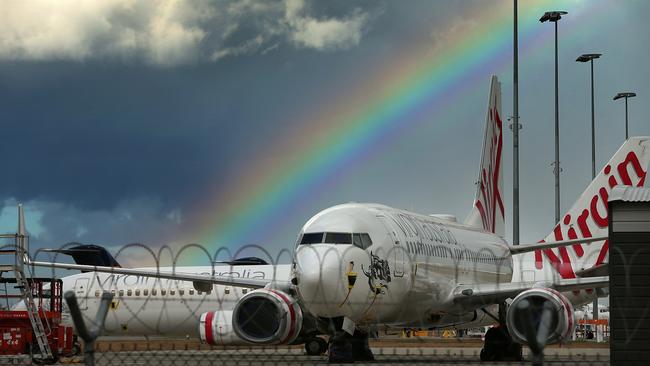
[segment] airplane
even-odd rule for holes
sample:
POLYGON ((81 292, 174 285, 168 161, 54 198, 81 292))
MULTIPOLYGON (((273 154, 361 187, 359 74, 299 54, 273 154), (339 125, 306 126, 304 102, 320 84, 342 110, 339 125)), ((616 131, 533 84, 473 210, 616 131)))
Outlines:
MULTIPOLYGON (((105 291, 114 294, 105 323, 103 335, 115 337, 162 336, 173 338, 200 338, 210 345, 228 346, 250 344, 235 335, 230 322, 232 310, 242 296, 253 290, 248 287, 216 285, 190 282, 152 276, 129 275, 82 270, 81 273, 62 277, 63 292, 72 291, 76 294, 79 307, 84 317, 90 321, 97 312, 101 296, 105 291), (213 311, 218 315, 210 321, 217 332, 206 332, 204 327, 196 327, 201 315, 213 311)), ((291 264, 270 265, 258 257, 246 257, 224 262, 215 262, 213 266, 171 267, 158 267, 160 271, 191 273, 202 276, 228 276, 239 279, 270 280, 274 278, 289 279, 291 264)), ((70 243, 59 249, 46 249, 40 251, 72 256, 76 264, 88 266, 109 266, 116 269, 123 266, 102 246, 70 243)), ((307 354, 318 355, 326 352, 327 342, 319 336, 315 328, 308 332, 306 328, 301 337, 294 340, 292 344, 304 343, 307 354)), ((67 304, 63 303, 62 324, 74 326, 67 304)), ((22 310, 26 305, 21 301, 12 306, 12 310, 22 310)), ((145 271, 156 271, 156 268, 139 268, 145 271)), ((46 295, 50 285, 45 284, 46 295)))
POLYGON ((502 191, 502 123, 500 82, 492 75, 475 197, 468 216, 462 223, 453 215, 425 215, 373 203, 347 203, 325 209, 307 221, 298 234, 291 266, 276 266, 273 275, 270 267, 243 267, 238 271, 263 271, 263 279, 208 267, 146 268, 138 269, 27 260, 29 265, 87 271, 88 281, 82 289, 75 278, 75 293, 84 300, 90 318, 95 313, 101 291, 116 289, 115 320, 109 320, 112 330, 126 322, 130 332, 156 329, 171 333, 176 328, 166 325, 182 322, 207 344, 215 344, 227 338, 260 345, 287 344, 303 341, 319 334, 329 335, 328 356, 332 363, 374 359, 367 340, 383 328, 471 328, 494 325, 486 334, 481 360, 522 359, 522 345, 527 345, 526 324, 550 311, 547 344, 566 341, 575 327, 574 308, 606 294, 608 285, 607 196, 615 185, 643 186, 650 157, 650 137, 632 137, 626 140, 547 237, 538 243, 513 246, 504 240, 505 219, 502 191), (226 287, 236 294, 236 300, 223 301, 226 287), (172 300, 170 283, 186 290, 181 296, 179 289, 172 300), (199 302, 188 301, 188 296, 199 296, 197 291, 203 291, 199 302), (104 286, 106 275, 116 277, 110 286, 104 286), (174 304, 176 310, 160 315, 170 303, 174 304), (172 301, 155 298, 161 294, 172 301), (192 287, 197 293, 188 295, 192 287))

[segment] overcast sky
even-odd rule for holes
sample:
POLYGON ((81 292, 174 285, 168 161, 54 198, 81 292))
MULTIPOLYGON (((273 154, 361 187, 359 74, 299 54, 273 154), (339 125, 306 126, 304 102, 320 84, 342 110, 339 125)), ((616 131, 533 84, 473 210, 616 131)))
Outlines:
MULTIPOLYGON (((368 144, 311 174, 315 178, 280 196, 270 183, 289 184, 268 172, 283 171, 306 156, 320 169, 319 159, 328 159, 345 129, 337 128, 331 139, 332 150, 309 155, 310 133, 337 121, 317 117, 331 110, 333 117, 348 96, 372 101, 374 82, 416 58, 420 49, 433 50, 421 64, 434 64, 437 53, 442 57, 475 29, 512 26, 510 0, 455 1, 261 1, 98 0, 94 1, 2 0, 0 4, 0 110, 2 163, 0 229, 6 233, 15 231, 17 201, 25 203, 33 247, 55 247, 74 241, 104 245, 113 249, 135 241, 156 247, 198 242, 213 251, 222 244, 234 249, 246 244, 258 244, 273 253, 292 247, 298 230, 312 215, 329 206, 349 201, 378 202, 423 213, 451 213, 463 220, 473 200, 490 73, 498 75, 503 84, 503 115, 512 114, 512 64, 510 46, 500 50, 498 40, 473 37, 482 53, 472 54, 482 66, 467 67, 467 77, 458 77, 422 104, 436 106, 403 115, 387 138, 359 140, 368 144), (502 23, 483 15, 491 9, 503 9, 502 23), (228 216, 253 215, 237 218, 238 228, 230 230, 228 216), (267 208, 256 216, 250 212, 258 207, 267 208), (212 232, 229 229, 228 235, 212 232)), ((543 238, 553 227, 553 62, 552 25, 538 23, 539 14, 526 13, 527 7, 545 5, 570 12, 560 23, 560 96, 562 183, 562 209, 567 210, 591 179, 588 66, 573 61, 581 53, 596 52, 605 54, 596 64, 597 165, 599 170, 624 140, 624 104, 610 100, 618 91, 636 91, 639 97, 630 101, 630 134, 649 135, 650 60, 650 1, 521 1, 520 107, 521 123, 521 238, 529 243, 543 238)), ((512 135, 504 130, 505 199, 507 216, 511 206, 512 135)), ((507 217, 507 239, 511 237, 511 219, 507 217)))

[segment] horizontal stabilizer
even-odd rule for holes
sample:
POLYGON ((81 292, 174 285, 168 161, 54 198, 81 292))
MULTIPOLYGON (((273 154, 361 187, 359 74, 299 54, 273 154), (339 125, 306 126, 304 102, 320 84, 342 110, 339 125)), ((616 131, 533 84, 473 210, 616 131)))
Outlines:
POLYGON ((559 241, 541 243, 516 245, 517 246, 512 245, 508 247, 512 255, 524 253, 531 252, 537 250, 544 249, 548 249, 568 246, 576 244, 587 243, 602 241, 609 239, 607 236, 602 236, 600 237, 594 237, 582 239, 578 239, 559 241))
POLYGON ((575 272, 576 276, 585 278, 588 277, 609 276, 609 264, 607 263, 602 263, 602 264, 589 268, 578 271, 575 272))

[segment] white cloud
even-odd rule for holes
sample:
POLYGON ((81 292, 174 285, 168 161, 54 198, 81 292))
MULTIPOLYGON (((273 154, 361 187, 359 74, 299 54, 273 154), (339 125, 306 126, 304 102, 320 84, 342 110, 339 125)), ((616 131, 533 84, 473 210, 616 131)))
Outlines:
POLYGON ((435 29, 430 33, 434 50, 443 50, 448 49, 454 46, 453 41, 458 38, 458 34, 468 34, 476 31, 479 24, 472 18, 463 18, 457 17, 447 24, 436 24, 435 29))
POLYGON ((278 42, 287 41, 295 46, 323 50, 348 48, 358 44, 368 17, 358 9, 343 19, 331 18, 320 19, 306 14, 304 0, 287 0, 283 2, 271 2, 263 0, 195 0, 191 1, 171 0, 4 0, 0 14, 0 60, 73 60, 102 59, 138 60, 157 65, 174 65, 199 61, 218 60, 224 57, 267 52, 276 49, 278 42))
POLYGON ((322 50, 347 48, 358 45, 361 38, 362 30, 368 18, 366 14, 356 10, 352 16, 346 19, 337 19, 333 18, 321 20, 308 16, 303 15, 304 9, 304 0, 286 0, 286 5, 285 18, 291 30, 291 38, 295 44, 300 46, 322 50))
POLYGON ((225 47, 220 49, 212 54, 211 59, 214 60, 218 60, 225 57, 231 56, 235 56, 252 53, 256 51, 260 48, 264 41, 263 36, 259 35, 254 38, 247 41, 240 45, 233 47, 225 47))
POLYGON ((129 0, 107 0, 85 1, 63 0, 33 0, 27 1, 9 0, 3 3, 3 10, 0 14, 0 58, 36 60, 63 59, 80 60, 110 56, 115 57, 128 57, 137 56, 155 64, 172 64, 190 61, 198 56, 198 46, 206 34, 200 25, 214 15, 206 1, 154 0, 143 1, 129 0))

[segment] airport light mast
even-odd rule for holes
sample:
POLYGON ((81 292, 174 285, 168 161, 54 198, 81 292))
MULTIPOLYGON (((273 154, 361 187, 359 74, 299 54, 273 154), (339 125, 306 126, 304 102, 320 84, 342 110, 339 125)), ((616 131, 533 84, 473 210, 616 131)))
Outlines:
POLYGON ((558 55, 558 22, 562 17, 562 15, 566 15, 567 11, 550 11, 545 13, 539 20, 541 22, 553 22, 555 29, 555 159, 554 164, 555 186, 555 218, 554 225, 560 221, 560 171, 561 173, 559 157, 559 104, 558 55))
POLYGON ((583 54, 576 59, 576 62, 580 62, 584 63, 586 62, 590 62, 591 74, 591 124, 592 146, 592 179, 594 179, 596 174, 595 163, 595 118, 594 95, 594 71, 593 60, 600 58, 601 54, 583 54))
POLYGON ((629 136, 628 135, 628 98, 636 97, 636 93, 632 92, 621 92, 623 93, 619 93, 612 99, 615 100, 625 98, 625 139, 627 140, 629 136))
MULTIPOLYGON (((590 62, 591 76, 591 131, 592 153, 592 180, 596 177, 595 159, 595 118, 594 95, 594 70, 593 63, 594 59, 598 59, 603 54, 592 53, 594 54, 583 54, 576 59, 576 62, 590 62)), ((592 313, 593 319, 598 319, 598 298, 593 300, 592 313)))
POLYGON ((519 120, 518 82, 518 19, 517 0, 514 0, 514 16, 513 39, 513 114, 512 118, 513 144, 513 245, 519 245, 519 159, 519 131, 520 127, 519 120))

